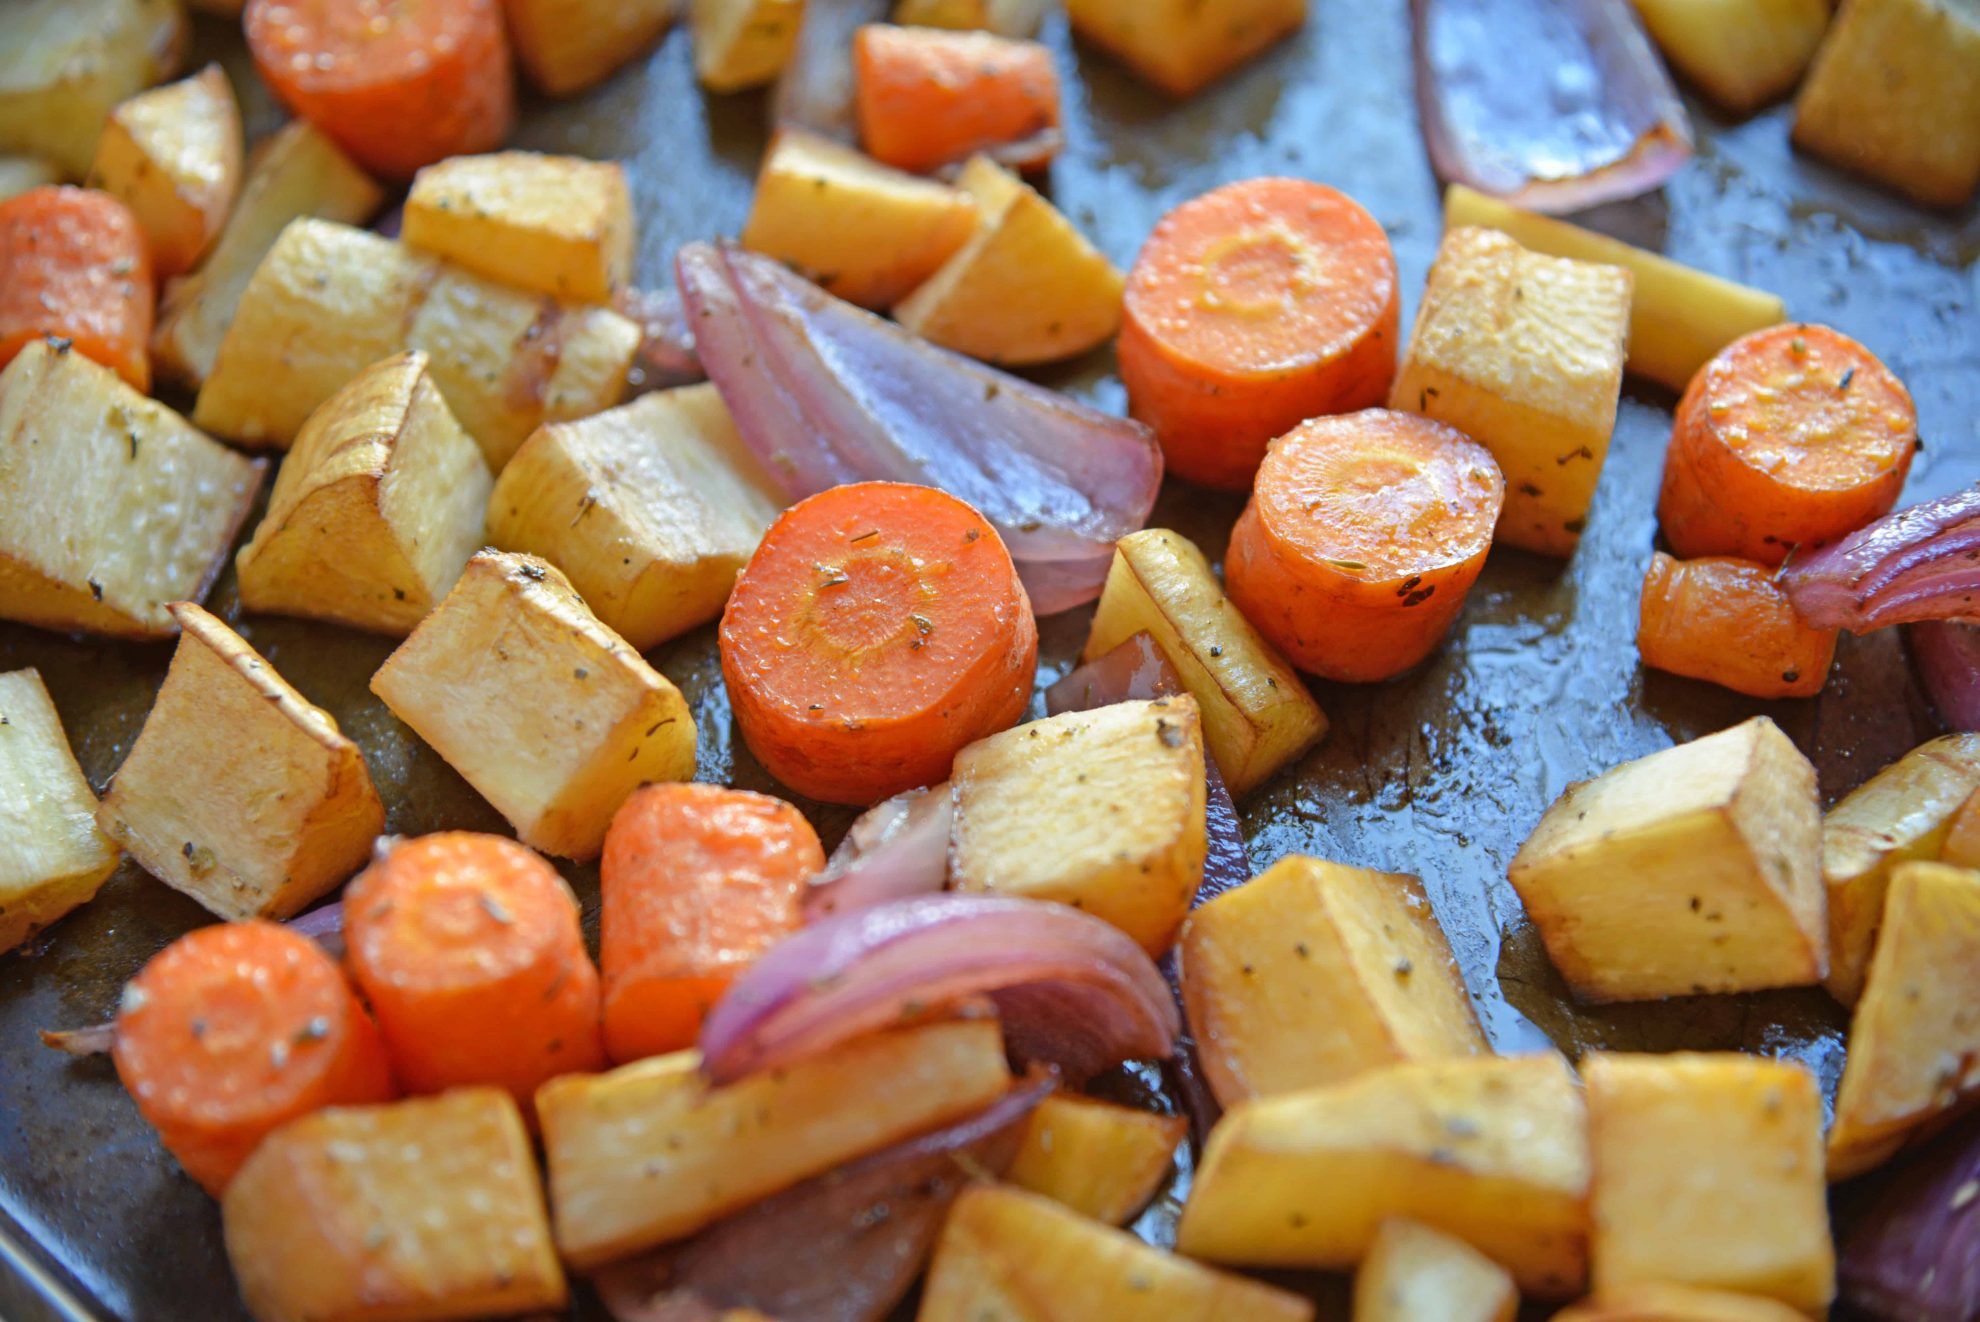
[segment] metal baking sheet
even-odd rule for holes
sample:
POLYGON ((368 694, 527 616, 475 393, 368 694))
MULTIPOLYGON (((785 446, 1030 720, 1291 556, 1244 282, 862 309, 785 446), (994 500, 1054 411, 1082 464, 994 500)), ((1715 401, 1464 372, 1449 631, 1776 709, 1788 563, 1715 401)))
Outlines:
MULTIPOLYGON (((1672 398, 1630 384, 1581 550, 1568 564, 1496 549, 1448 647, 1415 673, 1379 687, 1316 686, 1333 728, 1326 742, 1242 805, 1256 864, 1299 851, 1424 877, 1487 1028, 1498 1047, 1736 1048, 1801 1057, 1832 1087, 1840 1066, 1844 1016, 1819 990, 1584 1009, 1571 1006, 1504 879, 1504 864, 1567 782, 1766 711, 1815 759, 1831 799, 1938 729, 1891 633, 1843 640, 1832 682, 1815 700, 1764 703, 1638 667, 1633 640, 1640 575, 1654 538, 1654 496, 1672 398)), ((163 1154, 102 1059, 74 1061, 37 1046, 36 1029, 94 1023, 110 1015, 121 982, 205 912, 126 863, 94 902, 0 961, 0 1316, 223 1322, 243 1317, 222 1252, 216 1207, 163 1154)), ((1165 209, 1222 182, 1274 172, 1323 180, 1356 195, 1389 229, 1400 264, 1408 318, 1439 236, 1439 193, 1417 135, 1403 0, 1317 0, 1303 32, 1198 98, 1173 104, 1068 37, 1061 18, 1046 29, 1066 77, 1068 148, 1050 175, 1054 199, 1123 266, 1165 209)), ((1980 216, 1926 214, 1789 152, 1785 108, 1734 124, 1693 103, 1700 155, 1663 193, 1603 212, 1594 223, 1709 270, 1784 293, 1793 316, 1835 324, 1868 344, 1910 384, 1925 437, 1905 498, 1939 495, 1980 476, 1980 216)), ((678 242, 739 229, 766 131, 762 96, 705 97, 694 85, 685 34, 677 30, 649 57, 577 101, 526 108, 521 145, 626 161, 637 193, 643 281, 662 282, 678 242)), ((328 626, 240 613, 230 575, 212 597, 216 608, 363 746, 396 832, 504 828, 494 812, 370 695, 365 684, 391 643, 328 626)), ((91 782, 102 788, 136 735, 170 656, 169 645, 117 645, 0 624, 0 669, 40 668, 91 782)), ((711 628, 650 654, 692 699, 699 726, 699 777, 780 793, 737 737, 721 689, 711 628)), ((1155 515, 1220 557, 1238 500, 1171 483, 1155 515)), ((247 96, 251 132, 277 122, 232 31, 202 19, 198 55, 223 59, 247 96)), ((1115 409, 1125 403, 1108 355, 1098 354, 1042 378, 1115 409)), ((1085 633, 1085 611, 1044 622, 1040 681, 1067 668, 1085 633)), ((568 868, 595 937, 596 872, 568 868)), ((829 844, 848 817, 830 808, 813 814, 829 844)), ((1165 1202, 1141 1223, 1158 1240, 1169 1225, 1165 1202)))

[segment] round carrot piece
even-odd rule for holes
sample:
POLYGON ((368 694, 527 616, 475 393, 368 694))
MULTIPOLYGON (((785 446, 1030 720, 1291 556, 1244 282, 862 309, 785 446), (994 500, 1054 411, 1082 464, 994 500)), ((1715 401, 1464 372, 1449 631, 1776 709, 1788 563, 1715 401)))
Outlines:
POLYGON ((1036 671, 1037 631, 1030 604, 1007 550, 994 528, 968 504, 936 489, 870 481, 832 488, 794 505, 772 526, 738 579, 719 630, 723 672, 735 717, 750 750, 777 779, 818 800, 861 805, 947 778, 954 752, 978 738, 1013 725, 1025 709, 1036 671))
POLYGON ((801 896, 808 879, 825 867, 825 855, 814 829, 795 807, 771 796, 702 784, 655 784, 636 792, 617 812, 607 833, 601 863, 601 951, 606 1049, 615 1063, 692 1047, 707 1013, 736 977, 766 949, 802 926, 801 896))
POLYGON ((0 368, 10 362, 26 344, 45 336, 68 341, 77 352, 114 370, 136 390, 148 391, 150 380, 148 349, 154 313, 153 275, 146 242, 135 216, 123 202, 101 191, 64 186, 35 187, 0 204, 0 368))
POLYGON ((1749 334, 1729 345, 1695 374, 1676 411, 1658 509, 1665 539, 1679 557, 1732 556, 1776 566, 1796 547, 1810 548, 1832 541, 1890 512, 1905 481, 1917 442, 1916 412, 1906 387, 1866 348, 1836 331, 1816 325, 1780 325, 1749 334))
POLYGON ((1410 414, 1372 409, 1350 415, 1309 420, 1273 444, 1259 470, 1254 493, 1234 528, 1225 567, 1229 593, 1249 620, 1302 669, 1332 679, 1365 682, 1390 678, 1423 660, 1446 634, 1486 558, 1504 496, 1504 480, 1489 451, 1447 425, 1410 414))
POLYGON ((603 1063, 598 977, 584 944, 576 901, 556 871, 535 852, 505 837, 454 831, 398 842, 351 883, 345 894, 346 963, 375 1012, 394 1068, 410 1092, 434 1092, 457 1086, 490 1085, 507 1089, 527 1108, 537 1086, 555 1075, 599 1069, 603 1063))
POLYGON ((324 1107, 389 1101, 398 1094, 377 1032, 338 965, 311 940, 276 924, 258 921, 213 925, 187 933, 154 957, 127 986, 115 1026, 113 1057, 120 1078, 167 1149, 207 1192, 218 1196, 263 1137, 288 1121, 324 1107))
POLYGON ((245 33, 260 75, 295 114, 313 122, 370 171, 400 181, 444 157, 488 151, 505 141, 514 121, 514 92, 509 51, 500 0, 249 0, 244 16, 245 33))
POLYGON ((1399 315, 1398 278, 1393 252, 1382 226, 1353 199, 1323 184, 1284 178, 1258 178, 1217 188, 1167 213, 1145 243, 1128 278, 1118 356, 1133 415, 1157 431, 1171 472, 1208 485, 1241 490, 1249 485, 1270 441, 1308 418, 1378 406, 1386 401, 1394 372, 1399 315))
POLYGON ((1773 570, 1755 561, 1713 556, 1683 562, 1658 551, 1647 569, 1640 604, 1638 647, 1644 666, 1714 683, 1757 698, 1811 697, 1825 684, 1837 642, 1837 631, 1811 628, 1795 613, 1773 570))
POLYGON ((880 161, 913 172, 933 171, 983 150, 1012 168, 1029 169, 1046 166, 1059 147, 1060 88, 1048 48, 1037 42, 1007 38, 984 32, 872 24, 859 28, 854 40, 855 107, 864 149, 880 161))

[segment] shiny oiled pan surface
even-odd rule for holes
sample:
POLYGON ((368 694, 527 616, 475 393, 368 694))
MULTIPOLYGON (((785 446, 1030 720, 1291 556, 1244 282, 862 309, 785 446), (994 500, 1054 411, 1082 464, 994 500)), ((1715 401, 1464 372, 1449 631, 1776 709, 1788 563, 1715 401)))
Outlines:
MULTIPOLYGON (((1581 550, 1567 565, 1497 549, 1448 646, 1421 670, 1385 686, 1316 688, 1333 726, 1326 742, 1242 804, 1255 864, 1295 851, 1423 876, 1489 1032, 1499 1048, 1736 1048, 1799 1056, 1834 1088, 1845 1019, 1819 990, 1584 1009, 1571 1005, 1504 879, 1505 864, 1548 803, 1572 780, 1766 711, 1817 761, 1830 800, 1937 729, 1891 633, 1841 641, 1838 672, 1818 699, 1768 704, 1639 668, 1633 644, 1639 579, 1654 536, 1654 497, 1672 399, 1630 386, 1581 550)), ((224 1321, 242 1316, 220 1243, 217 1209, 163 1154, 102 1059, 75 1062, 36 1045, 36 1029, 96 1023, 111 1014, 120 984, 160 947, 208 915, 126 863, 94 903, 0 961, 0 1234, 25 1246, 14 1262, 0 1241, 0 1317, 32 1316, 19 1277, 39 1269, 103 1317, 224 1321)), ((1224 181, 1275 172, 1323 180, 1353 193, 1389 228, 1401 267, 1407 325, 1439 236, 1439 194, 1417 135, 1403 0, 1317 0, 1299 36, 1191 102, 1171 104, 1068 37, 1059 18, 1046 31, 1066 75, 1069 147, 1050 177, 1055 200, 1123 266, 1166 208, 1224 181)), ((1789 153, 1783 107, 1733 125, 1694 104, 1700 154, 1666 192, 1600 216, 1602 226, 1701 267, 1783 293, 1793 316, 1835 324, 1875 350, 1915 392, 1924 440, 1905 498, 1938 495, 1980 476, 1980 217, 1927 215, 1789 153)), ((579 100, 525 110, 521 145, 627 162, 641 222, 640 279, 662 282, 677 243, 740 228, 765 135, 762 97, 705 97, 693 84, 685 33, 675 31, 653 55, 579 100)), ((305 621, 241 616, 229 573, 211 603, 362 746, 389 809, 392 832, 505 828, 494 812, 366 690, 389 642, 305 621)), ((116 645, 0 624, 0 670, 36 665, 53 693, 86 774, 101 789, 136 736, 170 656, 169 645, 116 645)), ((700 734, 698 777, 781 793, 740 744, 721 689, 712 628, 651 655, 694 703, 700 734)), ((1155 515, 1220 557, 1238 501, 1171 483, 1155 515)), ((253 131, 276 120, 230 31, 203 23, 200 55, 224 59, 247 97, 253 131)), ((1046 379, 1114 408, 1124 403, 1109 357, 1096 355, 1046 379)), ((1040 679, 1063 672, 1084 637, 1085 611, 1044 622, 1040 679)), ((567 868, 595 935, 596 872, 567 868)), ((1173 1221, 1173 1192, 1140 1223, 1158 1241, 1173 1221)), ((813 815, 830 843, 848 816, 829 808, 813 815)), ((1317 1282, 1331 1313, 1341 1292, 1317 1282)))

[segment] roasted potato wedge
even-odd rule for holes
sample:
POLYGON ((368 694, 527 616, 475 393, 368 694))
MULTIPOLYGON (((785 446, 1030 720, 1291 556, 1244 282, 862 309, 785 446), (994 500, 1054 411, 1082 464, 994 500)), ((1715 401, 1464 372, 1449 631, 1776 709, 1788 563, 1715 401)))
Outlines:
POLYGON ((1384 1222, 1354 1277, 1353 1322, 1512 1322, 1518 1307, 1517 1284, 1506 1270, 1463 1241, 1415 1221, 1394 1218, 1384 1222))
POLYGON ((310 416, 277 478, 265 517, 237 558, 240 601, 251 610, 320 618, 403 637, 446 595, 482 541, 492 478, 475 443, 456 422, 431 378, 425 354, 413 352, 394 356, 361 372, 310 416))
POLYGON ((167 603, 204 598, 259 490, 265 466, 217 445, 167 408, 129 388, 114 372, 64 348, 38 341, 28 345, 0 375, 0 617, 58 630, 83 630, 130 638, 168 637, 176 631, 167 603))
POLYGON ((539 555, 562 569, 600 620, 642 652, 720 615, 739 572, 784 503, 740 439, 719 394, 711 384, 647 394, 626 405, 575 422, 551 424, 539 429, 506 466, 489 505, 488 536, 497 547, 539 555))
POLYGON ((1204 1077, 1223 1105, 1340 1082, 1393 1062, 1484 1054, 1489 1051, 1453 956, 1419 879, 1293 856, 1281 860, 1247 885, 1235 888, 1197 908, 1184 926, 1180 964, 1184 998, 1204 1077))
POLYGON ((1672 65, 1722 107, 1740 114, 1749 114, 1793 90, 1808 66, 1830 21, 1828 0, 1634 0, 1638 14, 1672 65))
POLYGON ((1349 1269, 1365 1258, 1386 1219, 1406 1216, 1461 1239, 1509 1269, 1524 1291, 1542 1298, 1569 1298, 1581 1289, 1587 1269, 1589 1165, 1586 1116, 1581 1092, 1564 1060, 1551 1055, 1483 1057, 1389 1066, 1342 1084, 1245 1102, 1227 1112, 1212 1131, 1178 1228, 1178 1251, 1206 1260, 1241 1265, 1349 1269))
POLYGON ((58 714, 36 669, 0 673, 0 955, 18 946, 40 930, 91 899, 119 862, 119 849, 95 825, 97 800, 73 755, 58 714))
POLYGON ((652 1058, 601 1075, 567 1076, 544 1084, 535 1098, 548 1165, 558 1247, 580 1271, 688 1234, 728 1213, 863 1154, 980 1110, 1012 1085, 997 1024, 990 1020, 955 1020, 864 1036, 818 1057, 717 1088, 706 1083, 694 1051, 652 1058))
POLYGON ((560 98, 594 86, 651 48, 673 23, 681 7, 681 0, 505 0, 509 31, 516 58, 531 81, 546 94, 560 98))
POLYGON ((1016 1157, 1005 1176, 1011 1184, 1055 1200, 1083 1216, 1112 1225, 1122 1225, 1146 1206, 1171 1171, 1175 1150, 1189 1129, 1184 1116, 1158 1114, 1075 1094, 1057 1094, 1044 1099, 1032 1112, 1016 1157))
POLYGON ((240 185, 244 144, 239 109, 227 77, 217 64, 210 64, 194 77, 141 93, 115 107, 104 127, 90 173, 90 184, 122 199, 134 213, 148 241, 155 274, 162 279, 194 268, 227 220, 240 185))
POLYGON ((53 164, 40 158, 24 156, 0 156, 0 201, 5 201, 36 188, 61 183, 62 172, 53 164))
POLYGON ((951 786, 956 801, 951 870, 956 888, 1071 904, 1116 925, 1157 956, 1169 948, 1200 884, 1206 851, 1203 749, 1200 721, 1194 699, 1185 695, 1062 714, 991 736, 966 747, 955 757, 951 786))
POLYGON ((288 918, 342 883, 363 865, 385 823, 384 811, 360 752, 331 717, 299 694, 238 634, 198 605, 177 602, 170 610, 181 631, 180 642, 151 711, 97 811, 98 825, 150 873, 225 919, 288 918))
POLYGON ((1188 97, 1274 44, 1304 24, 1307 0, 1225 0, 1215 5, 1196 0, 1067 0, 1066 7, 1075 33, 1115 56, 1140 76, 1172 96, 1188 97))
POLYGON ((496 1088, 471 1088, 383 1105, 338 1107, 311 1114, 276 1131, 259 1146, 229 1186, 221 1205, 225 1243, 244 1300, 258 1322, 428 1322, 564 1309, 569 1291, 552 1243, 532 1146, 514 1099, 496 1088))
POLYGON ((506 150, 485 155, 453 157, 419 170, 405 203, 402 239, 407 246, 430 253, 490 279, 518 288, 582 302, 606 303, 627 282, 636 242, 630 190, 620 163, 506 150))
POLYGON ((1738 726, 1625 764, 1589 782, 1575 783, 1548 811, 1513 860, 1508 873, 1556 966, 1579 998, 1599 1002, 1806 985, 1820 980, 1828 968, 1828 933, 1820 874, 1820 821, 1814 768, 1770 719, 1758 716, 1738 726))
POLYGON ((593 615, 560 570, 534 557, 485 550, 471 559, 453 588, 374 675, 370 688, 511 822, 523 842, 547 853, 582 861, 596 857, 613 814, 636 787, 648 782, 687 780, 695 767, 694 718, 679 690, 593 615))
POLYGON ((693 50, 697 75, 703 87, 715 92, 733 92, 767 84, 775 79, 792 56, 806 0, 689 0, 693 50))
POLYGON ((0 8, 0 151, 42 157, 60 168, 66 178, 80 180, 89 171, 107 115, 115 105, 175 71, 187 35, 185 17, 178 0, 11 0, 0 8))

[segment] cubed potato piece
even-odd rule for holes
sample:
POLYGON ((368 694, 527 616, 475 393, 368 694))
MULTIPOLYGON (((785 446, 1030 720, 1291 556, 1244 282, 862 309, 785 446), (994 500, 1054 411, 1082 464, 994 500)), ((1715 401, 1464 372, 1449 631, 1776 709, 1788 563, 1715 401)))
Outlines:
POLYGON ((558 1246, 572 1266, 585 1270, 650 1246, 687 1236, 730 1212, 852 1159, 980 1110, 1008 1090, 1012 1081, 995 1021, 953 1020, 859 1037, 825 1055, 716 1088, 700 1074, 697 1052, 650 1058, 601 1075, 561 1077, 543 1085, 535 1098, 548 1165, 558 1246))
POLYGON ((1151 529, 1125 536, 1118 543, 1081 660, 1093 662, 1139 632, 1148 632, 1201 709, 1206 745, 1232 795, 1243 796, 1326 735, 1327 719, 1291 666, 1225 595, 1207 558, 1189 539, 1167 529, 1151 529))
POLYGON ((1795 105, 1794 144, 1861 173, 1928 206, 1955 208, 1965 202, 1980 183, 1980 116, 1971 112, 1980 102, 1980 8, 1960 0, 1845 0, 1816 56, 1795 105))
POLYGON ((154 367, 161 376, 197 390, 212 372, 222 340, 257 266, 292 220, 308 216, 356 225, 368 219, 383 203, 383 191, 324 134, 304 119, 284 124, 252 153, 237 201, 199 270, 166 286, 151 344, 154 367))
POLYGON ((1828 964, 1827 928, 1820 868, 1820 820, 1814 768, 1770 719, 1758 716, 1738 726, 1619 766, 1594 780, 1574 784, 1548 811, 1513 860, 1508 874, 1556 965, 1579 999, 1600 1002, 1805 985, 1822 979, 1828 964))
POLYGON ((579 860, 596 858, 613 814, 634 790, 647 782, 687 780, 695 768, 694 718, 679 690, 595 617, 559 569, 531 556, 484 550, 470 560, 455 586, 373 676, 371 689, 509 820, 522 841, 546 853, 579 860))
POLYGON ((1955 866, 1980 869, 1980 788, 1976 790, 1953 815, 1940 850, 1939 860, 1955 866))
POLYGON ((1671 1284, 1645 1284, 1602 1292, 1555 1314, 1552 1322, 1806 1322, 1806 1314, 1772 1299, 1734 1292, 1702 1290, 1671 1284))
POLYGON ((1291 855, 1249 883, 1226 892, 1191 913, 1183 931, 1180 962, 1184 999, 1203 1074, 1222 1105, 1336 1083, 1390 1063, 1483 1054, 1489 1051, 1450 948, 1419 879, 1291 855))
POLYGON ((1524 1291, 1545 1298, 1568 1298, 1581 1288, 1587 1269, 1589 1172, 1586 1117, 1581 1091, 1563 1059, 1550 1055, 1484 1057, 1391 1066, 1338 1085, 1245 1102, 1227 1112, 1211 1133, 1179 1224, 1177 1249, 1194 1257, 1240 1265, 1350 1269, 1367 1256, 1385 1219, 1405 1216, 1458 1237, 1509 1269, 1524 1291))
POLYGON ((955 806, 951 867, 956 888, 1067 903, 1112 923, 1157 957, 1170 947, 1200 884, 1206 851, 1204 757, 1199 715, 1193 698, 1180 696, 1065 713, 978 740, 956 755, 951 783, 955 806))
POLYGON ((457 424, 430 375, 426 355, 410 351, 364 370, 309 417, 278 475, 267 513, 237 560, 240 599, 248 609, 318 618, 403 637, 444 597, 482 542, 492 478, 473 439, 457 424))
POLYGON ((1551 257, 1529 251, 1499 231, 1465 226, 1445 233, 1390 398, 1390 406, 1451 424, 1490 450, 1505 475, 1506 495, 1495 537, 1511 545, 1565 559, 1578 545, 1615 423, 1630 320, 1633 274, 1623 267, 1551 257))
POLYGON ((896 25, 944 28, 954 30, 984 30, 1008 37, 1029 38, 1037 33, 1047 7, 1047 0, 898 0, 892 20, 896 25))
POLYGON ((1512 1322, 1518 1306, 1517 1286, 1507 1271, 1463 1241, 1415 1221, 1396 1218, 1383 1223, 1355 1276, 1353 1300, 1353 1322, 1512 1322))
POLYGON ((565 1308, 568 1288, 553 1247, 533 1151, 515 1100, 496 1088, 469 1088, 390 1104, 326 1109, 291 1123, 264 1140, 229 1186, 221 1206, 226 1247, 244 1302, 258 1322, 435 1322, 565 1308))
POLYGON ((0 674, 0 955, 18 946, 35 933, 91 899, 119 862, 119 850, 95 825, 96 797, 76 762, 56 710, 37 671, 26 669, 0 674))
POLYGON ((1446 189, 1444 222, 1447 230, 1476 226, 1502 231, 1524 247, 1546 255, 1626 268, 1633 274, 1626 369, 1682 393, 1698 370, 1739 337, 1785 321, 1785 304, 1779 296, 1726 280, 1554 217, 1538 215, 1455 183, 1446 189))
POLYGON ((785 262, 838 297, 876 310, 888 307, 926 280, 969 240, 976 223, 977 205, 969 193, 883 165, 850 147, 802 130, 789 128, 779 131, 764 159, 741 240, 743 246, 785 262))
POLYGON ((1115 1228, 1086 1218, 1045 1197, 1007 1186, 979 1185, 963 1191, 952 1206, 934 1250, 917 1317, 918 1322, 1036 1322, 1174 1322, 1181 1319, 1243 1319, 1247 1322, 1312 1322, 1315 1306, 1305 1298, 1167 1253, 1115 1228))
POLYGON ((359 750, 326 713, 303 697, 233 629, 197 605, 179 602, 170 608, 181 630, 180 641, 151 711, 97 811, 98 826, 149 872, 226 920, 290 917, 341 884, 365 864, 385 823, 384 811, 359 750))
POLYGON ((1827 1146, 1828 1177, 1841 1180, 1881 1163, 1925 1126, 1958 1108, 1980 1091, 1980 873, 1933 862, 1898 865, 1891 879, 1884 923, 1862 997, 1852 1017, 1846 1060, 1827 1146))
POLYGON ((676 20, 681 0, 506 0, 508 28, 516 58, 531 81, 549 96, 568 96, 597 84, 651 48, 676 20))
POLYGON ((715 92, 734 92, 773 82, 790 60, 804 13, 805 0, 691 0, 691 34, 697 76, 703 87, 715 92))
POLYGON ((0 155, 0 203, 36 188, 60 183, 62 178, 60 170, 50 162, 36 157, 0 155))
POLYGON ((635 241, 631 196, 623 167, 618 163, 520 151, 507 151, 483 155, 452 157, 418 171, 404 207, 402 242, 501 283, 577 301, 605 303, 629 278, 635 241))
POLYGON ((80 180, 90 168, 105 121, 114 106, 175 70, 186 35, 185 18, 177 0, 10 0, 0 7, 0 151, 38 156, 55 164, 67 178, 80 180))
POLYGON ((1822 837, 1823 878, 1826 887, 1831 964, 1825 987, 1845 1005, 1854 1005, 1861 991, 1883 916, 1891 870, 1903 862, 1938 858, 1960 808, 1980 787, 1980 734, 1953 734, 1927 742, 1886 767, 1836 804, 1824 819, 1822 837))
POLYGON ((1822 1153, 1822 1098, 1815 1077, 1799 1063, 1731 1053, 1620 1054, 1593 1052, 1583 1058, 1593 1176, 1590 1195, 1592 1272, 1597 1292, 1659 1282, 1763 1295, 1822 1316, 1835 1294, 1835 1259, 1829 1231, 1822 1153))
POLYGON ((539 555, 562 569, 600 620, 642 652, 720 615, 738 574, 784 505, 771 482, 744 445, 715 386, 701 385, 644 395, 631 403, 582 420, 543 426, 505 467, 489 505, 489 540, 500 548, 539 555))
POLYGON ((90 184, 124 200, 135 215, 148 240, 155 274, 162 278, 193 269, 224 225, 240 185, 244 146, 240 115, 231 85, 218 64, 210 64, 194 77, 141 93, 118 105, 105 124, 90 173, 90 184))
POLYGON ((1717 103, 1737 113, 1750 114, 1795 88, 1829 24, 1830 8, 1826 0, 1634 0, 1639 15, 1672 65, 1717 103))
POLYGON ((258 492, 265 467, 216 444, 167 408, 129 388, 114 372, 68 350, 37 341, 26 346, 0 376, 0 617, 58 630, 83 630, 130 638, 167 637, 176 631, 167 603, 204 598, 258 492))
POLYGON ((1298 29, 1306 18, 1307 0, 1226 0, 1214 5, 1198 0, 1067 0, 1066 8, 1076 34, 1111 53, 1145 79, 1173 96, 1188 97, 1298 29))
POLYGON ((970 240, 893 311, 898 322, 933 342, 989 362, 1029 366, 1085 353, 1112 338, 1120 326, 1124 275, 1041 194, 987 157, 977 156, 965 166, 958 179, 960 189, 974 199, 979 213, 970 240))
POLYGON ((1005 1177, 1011 1184, 1055 1200, 1083 1216, 1112 1225, 1122 1225, 1146 1206, 1171 1172, 1175 1150, 1187 1132, 1188 1122, 1184 1116, 1158 1114, 1073 1094, 1048 1096, 1031 1114, 1018 1152, 1005 1177))

